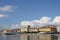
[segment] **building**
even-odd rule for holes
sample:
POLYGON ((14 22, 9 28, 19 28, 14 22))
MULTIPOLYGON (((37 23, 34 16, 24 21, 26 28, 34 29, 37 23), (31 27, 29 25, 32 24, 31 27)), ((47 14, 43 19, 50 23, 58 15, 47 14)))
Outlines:
POLYGON ((21 32, 29 32, 30 26, 29 24, 27 27, 25 27, 21 28, 21 32))
POLYGON ((43 27, 39 28, 39 32, 57 32, 57 28, 53 26, 45 26, 47 27, 43 27))
POLYGON ((21 30, 19 29, 12 29, 9 31, 14 32, 21 32, 21 30))
POLYGON ((24 26, 21 30, 21 32, 30 32, 28 33, 33 32, 38 32, 38 29, 37 28, 33 28, 29 26, 25 27, 24 26))
POLYGON ((11 31, 7 29, 6 29, 1 32, 3 33, 7 33, 11 31))
POLYGON ((27 32, 28 30, 28 28, 24 27, 25 28, 21 28, 21 32, 27 32))
POLYGON ((29 32, 38 32, 38 29, 36 28, 31 28, 30 27, 29 32))

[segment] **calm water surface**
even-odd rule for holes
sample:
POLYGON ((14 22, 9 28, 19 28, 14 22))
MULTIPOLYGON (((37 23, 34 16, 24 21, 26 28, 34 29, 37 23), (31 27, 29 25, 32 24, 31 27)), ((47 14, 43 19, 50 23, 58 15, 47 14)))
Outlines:
POLYGON ((51 34, 19 34, 15 35, 0 35, 0 40, 60 40, 60 34, 53 34, 55 35, 51 34))

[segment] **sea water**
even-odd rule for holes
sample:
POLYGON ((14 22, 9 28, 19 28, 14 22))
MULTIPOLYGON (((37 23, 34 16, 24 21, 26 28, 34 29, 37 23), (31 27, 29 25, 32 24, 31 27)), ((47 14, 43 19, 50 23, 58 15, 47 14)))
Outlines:
POLYGON ((32 33, 34 34, 22 34, 10 35, 5 35, 1 34, 0 36, 0 40, 60 40, 60 34, 36 34, 32 33))

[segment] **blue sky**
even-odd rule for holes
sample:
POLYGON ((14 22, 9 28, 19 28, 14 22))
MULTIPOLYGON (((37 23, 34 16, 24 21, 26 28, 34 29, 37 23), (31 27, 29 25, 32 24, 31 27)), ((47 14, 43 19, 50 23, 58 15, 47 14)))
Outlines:
POLYGON ((22 21, 27 20, 25 21, 29 20, 30 21, 35 19, 39 19, 44 16, 47 16, 53 18, 56 16, 60 16, 60 0, 0 0, 0 25, 8 25, 17 24, 21 22, 22 21), (1 15, 2 15, 2 16, 1 17, 1 15))

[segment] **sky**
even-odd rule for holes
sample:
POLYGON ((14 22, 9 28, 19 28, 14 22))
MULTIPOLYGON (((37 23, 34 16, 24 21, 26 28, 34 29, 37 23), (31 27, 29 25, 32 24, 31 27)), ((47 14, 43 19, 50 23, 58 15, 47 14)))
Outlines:
MULTIPOLYGON (((21 23, 22 24, 23 23, 24 24, 24 23, 23 23, 24 21, 40 20, 41 18, 45 20, 43 17, 45 17, 45 18, 50 20, 49 17, 51 17, 51 19, 55 20, 54 19, 57 19, 56 17, 59 17, 58 19, 60 18, 60 0, 0 0, 0 29, 3 28, 3 26, 9 25, 8 26, 13 25, 14 26, 13 24, 20 24, 21 23), (47 17, 47 18, 46 18, 47 17), (23 21, 23 22, 22 21, 23 21)), ((60 21, 60 20, 59 21, 60 21)), ((45 21, 44 22, 45 22, 45 21)), ((47 21, 46 22, 47 22, 47 21)), ((17 26, 17 25, 16 25, 17 26)))

